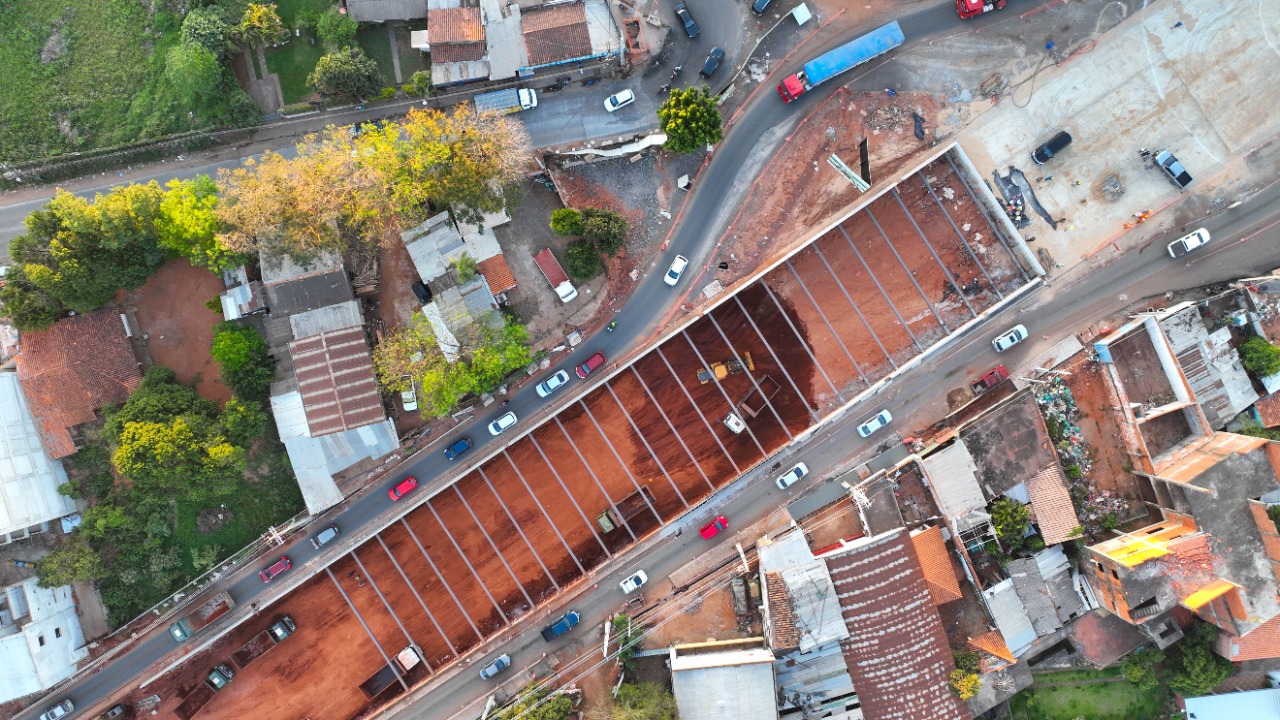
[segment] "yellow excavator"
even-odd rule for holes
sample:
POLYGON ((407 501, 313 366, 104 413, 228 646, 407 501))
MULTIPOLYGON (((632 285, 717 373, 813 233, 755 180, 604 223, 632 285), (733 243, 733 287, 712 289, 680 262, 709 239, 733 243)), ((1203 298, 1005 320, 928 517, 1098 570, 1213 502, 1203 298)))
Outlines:
POLYGON ((742 363, 735 359, 712 363, 710 368, 700 368, 697 375, 700 384, 706 384, 714 380, 722 380, 731 374, 741 372, 745 369, 749 371, 755 370, 753 361, 749 352, 744 352, 742 363))

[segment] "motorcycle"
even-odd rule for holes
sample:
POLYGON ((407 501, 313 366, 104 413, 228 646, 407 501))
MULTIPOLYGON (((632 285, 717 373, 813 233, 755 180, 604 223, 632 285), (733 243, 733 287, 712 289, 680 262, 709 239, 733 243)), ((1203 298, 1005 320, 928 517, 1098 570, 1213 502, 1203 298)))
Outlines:
POLYGON ((664 94, 670 91, 671 85, 668 83, 660 86, 659 91, 660 94, 664 94))
POLYGON ((671 76, 672 81, 682 72, 683 66, 682 65, 678 65, 674 67, 671 76))
POLYGON ((606 330, 610 332, 611 332, 615 329, 617 325, 617 321, 612 321, 607 325, 606 330))

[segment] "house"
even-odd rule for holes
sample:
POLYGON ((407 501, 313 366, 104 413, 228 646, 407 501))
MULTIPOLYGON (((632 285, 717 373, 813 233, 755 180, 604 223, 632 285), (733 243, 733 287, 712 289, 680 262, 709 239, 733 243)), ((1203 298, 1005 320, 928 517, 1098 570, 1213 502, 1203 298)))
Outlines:
POLYGON ((1185 698, 1186 719, 1192 720, 1280 720, 1280 689, 1269 688, 1256 690, 1185 698))
POLYGON ((413 45, 431 54, 431 83, 438 88, 491 79, 504 79, 516 76, 516 68, 523 66, 523 46, 517 41, 521 10, 517 3, 506 5, 493 0, 428 0, 426 42, 417 42, 413 45))
POLYGON ((1211 427, 1220 429, 1260 398, 1232 342, 1232 327, 1218 324, 1218 312, 1226 314, 1235 306, 1238 295, 1234 292, 1199 303, 1185 302, 1170 308, 1158 319, 1158 323, 1211 427))
POLYGON ((774 699, 773 656, 762 638, 741 639, 676 645, 671 647, 669 658, 674 696, 681 720, 778 720, 774 699))
POLYGON ((445 63, 478 61, 483 59, 487 53, 483 23, 479 7, 451 7, 429 11, 429 31, 430 52, 433 63, 445 63))
POLYGON ((21 337, 21 351, 16 360, 19 380, 27 405, 33 414, 47 457, 59 460, 76 452, 75 430, 98 419, 97 410, 106 404, 122 404, 141 381, 141 370, 130 343, 123 316, 112 309, 104 309, 63 319, 44 330, 24 332, 21 337))
POLYGON ((0 443, 0 545, 22 539, 36 532, 48 531, 50 522, 75 512, 75 505, 71 498, 61 494, 57 488, 68 481, 61 460, 50 458, 43 448, 35 419, 26 402, 17 374, 10 371, 0 371, 0 430, 4 430, 0 443))
POLYGON ((521 22, 521 29, 530 69, 550 67, 614 56, 621 52, 621 35, 604 0, 587 0, 583 2, 548 4, 538 8, 525 9, 521 22))
POLYGON ((354 20, 363 23, 384 23, 390 21, 402 21, 419 19, 427 16, 427 6, 425 0, 344 0, 346 14, 354 20))
POLYGON ((88 654, 76 611, 70 585, 49 589, 39 587, 36 579, 32 578, 4 588, 0 593, 0 675, 0 703, 45 691, 75 673, 78 662, 86 658, 88 654))

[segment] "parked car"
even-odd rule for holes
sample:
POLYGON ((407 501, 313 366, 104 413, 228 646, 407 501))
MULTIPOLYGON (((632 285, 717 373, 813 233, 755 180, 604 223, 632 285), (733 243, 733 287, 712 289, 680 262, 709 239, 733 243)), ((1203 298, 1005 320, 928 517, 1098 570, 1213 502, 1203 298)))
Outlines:
POLYGON ((58 720, 66 716, 75 709, 71 700, 65 699, 50 708, 40 715, 40 720, 58 720))
POLYGON ((283 555, 277 561, 260 571, 260 577, 263 582, 269 582, 278 576, 291 569, 292 565, 291 561, 287 555, 283 555))
POLYGON ((406 375, 401 377, 408 382, 408 389, 401 392, 402 405, 405 412, 411 412, 416 411, 418 406, 415 385, 411 375, 406 375))
POLYGON ((426 305, 431 302, 433 295, 429 288, 421 281, 416 281, 411 286, 412 290, 419 301, 421 305, 426 305))
POLYGON ((409 476, 389 490, 388 495, 393 502, 398 500, 416 488, 419 485, 414 477, 409 476))
POLYGON ((491 679, 511 665, 511 657, 507 654, 503 654, 487 665, 479 672, 482 679, 491 679))
POLYGON ((468 437, 464 436, 455 441, 444 450, 444 456, 450 461, 454 460, 473 446, 472 440, 468 437))
POLYGON ((686 33, 690 39, 696 39, 700 33, 699 27, 693 18, 685 4, 681 3, 673 9, 677 17, 682 23, 686 33))
POLYGON ((635 102, 635 95, 633 91, 628 88, 612 95, 605 99, 604 103, 605 109, 610 113, 635 102))
POLYGON ((118 704, 107 710, 103 717, 109 720, 123 716, 127 711, 126 705, 118 704))
POLYGON ((1002 352, 1012 347, 1026 339, 1029 335, 1027 329, 1024 325, 1019 324, 997 337, 991 342, 996 352, 1002 352))
POLYGON ((624 594, 629 594, 638 589, 646 583, 648 579, 647 575, 642 569, 631 576, 621 581, 620 586, 624 594))
POLYGON ((546 398, 569 381, 568 371, 560 370, 535 386, 535 389, 539 397, 546 398))
POLYGON ((752 12, 757 15, 761 15, 766 12, 767 9, 773 0, 755 0, 751 7, 752 12))
POLYGON ((606 362, 606 356, 601 352, 598 351, 590 356, 586 361, 575 368, 575 372, 579 378, 584 379, 592 372, 600 367, 606 362))
POLYGON ((726 517, 722 515, 715 518, 712 522, 701 528, 700 533, 704 539, 711 539, 717 535, 728 527, 728 521, 726 517))
POLYGON ((554 622, 544 628, 541 632, 543 639, 549 642, 571 630, 580 622, 580 614, 575 611, 570 611, 554 622))
POLYGON ((716 71, 725 57, 725 51, 718 47, 713 47, 704 63, 704 65, 700 71, 700 75, 706 78, 710 78, 716 71))
POLYGON ((1032 159, 1038 164, 1044 164, 1054 157, 1071 144, 1072 140, 1072 136, 1065 131, 1060 131, 1048 141, 1032 152, 1032 159))
POLYGON ((340 529, 335 525, 331 524, 309 540, 315 549, 319 549, 340 536, 340 529))
POLYGON ((1171 257, 1176 258, 1186 254, 1206 244, 1210 241, 1210 235, 1206 229, 1201 228, 1168 244, 1168 251, 1171 257))
POLYGON ((664 276, 664 283, 670 286, 675 286, 678 282, 683 272, 686 268, 688 264, 687 258, 681 255, 677 255, 673 260, 668 270, 664 276))
POLYGON ((785 490, 808 474, 809 470, 805 463, 800 462, 783 475, 776 480, 776 484, 780 489, 785 490))
POLYGON ((1155 157, 1155 162, 1178 187, 1184 189, 1192 182, 1192 177, 1185 169, 1173 154, 1167 151, 1159 151, 1155 157))
POLYGON ((512 412, 508 412, 491 422, 488 427, 490 433, 495 436, 499 435, 506 430, 513 426, 517 423, 517 416, 512 412))
POLYGON ((887 409, 883 409, 878 413, 858 426, 857 431, 860 436, 864 438, 868 437, 892 421, 892 416, 887 409))

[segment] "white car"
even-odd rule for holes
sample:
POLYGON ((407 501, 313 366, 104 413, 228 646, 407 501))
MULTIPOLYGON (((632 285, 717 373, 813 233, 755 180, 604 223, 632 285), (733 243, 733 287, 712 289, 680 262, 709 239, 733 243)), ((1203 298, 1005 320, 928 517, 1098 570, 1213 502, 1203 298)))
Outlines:
POLYGON ((491 422, 488 427, 489 431, 492 435, 497 436, 517 423, 517 416, 512 412, 508 412, 491 422))
POLYGON ((857 427, 857 431, 860 436, 864 438, 868 437, 892 421, 892 416, 888 410, 884 409, 857 427))
POLYGON ((568 382, 569 376, 566 371, 562 370, 557 372, 535 386, 535 389, 540 398, 546 398, 559 388, 568 382))
POLYGON ((776 480, 776 484, 780 489, 785 490, 808 474, 809 470, 805 463, 801 462, 796 464, 793 468, 776 480))
POLYGON ((401 392, 402 404, 405 412, 411 412, 416 411, 418 406, 415 385, 411 375, 406 375, 401 378, 408 382, 408 389, 401 392))
POLYGON ((993 347, 996 352, 1002 352, 1016 345, 1024 340, 1029 336, 1027 328, 1020 324, 1015 326, 1006 332, 996 337, 992 342, 993 347))
POLYGON ((66 716, 74 710, 74 706, 71 700, 65 699, 47 710, 47 711, 40 715, 40 720, 58 720, 66 716))
POLYGON ((610 113, 635 102, 635 93, 630 89, 625 89, 608 97, 604 102, 605 109, 610 113))
POLYGON ((688 259, 681 255, 677 255, 674 259, 669 269, 664 276, 664 283, 670 286, 675 286, 678 282, 683 272, 688 264, 688 259))
POLYGON ((646 583, 648 579, 647 575, 642 569, 631 576, 621 581, 620 586, 624 594, 629 594, 638 589, 646 583))
POLYGON ((1200 228, 1191 233, 1172 242, 1167 246, 1170 257, 1177 258, 1190 252, 1206 244, 1210 241, 1210 235, 1206 229, 1200 228))

